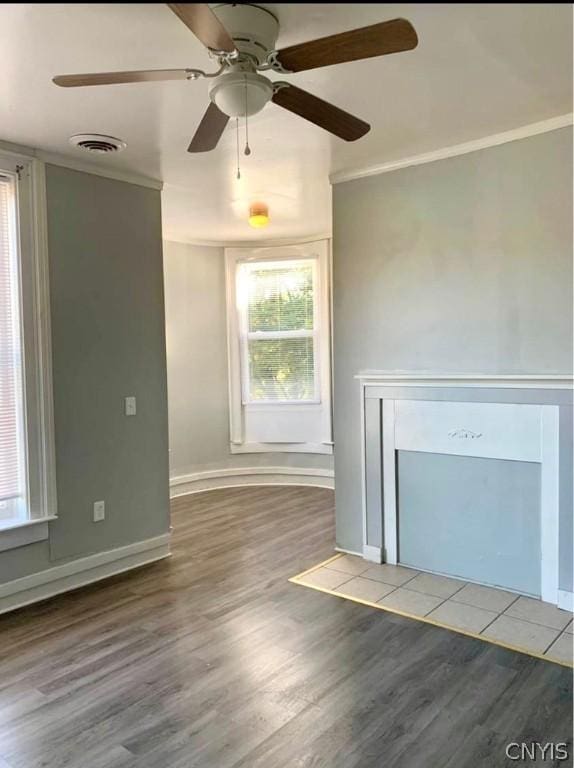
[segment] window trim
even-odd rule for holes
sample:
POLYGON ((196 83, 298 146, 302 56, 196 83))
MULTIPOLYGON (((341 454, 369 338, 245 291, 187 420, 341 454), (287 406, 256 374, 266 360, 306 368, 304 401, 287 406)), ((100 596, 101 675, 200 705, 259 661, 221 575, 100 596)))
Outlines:
POLYGON ((298 243, 293 245, 234 247, 225 249, 228 368, 229 417, 230 423, 230 453, 287 452, 333 454, 332 434, 331 315, 331 255, 330 240, 322 239, 298 243), (240 263, 266 261, 272 262, 301 260, 315 258, 320 301, 316 305, 318 320, 316 331, 316 349, 320 358, 318 372, 320 399, 316 401, 251 401, 244 404, 243 395, 244 387, 241 362, 242 356, 241 331, 236 299, 236 280, 237 268, 240 263), (323 439, 319 442, 276 443, 247 442, 244 438, 244 410, 246 406, 253 411, 272 409, 277 412, 295 408, 299 410, 323 408, 323 439))
POLYGON ((24 369, 24 401, 27 443, 27 470, 30 505, 28 518, 24 520, 4 520, 0 526, 0 551, 48 538, 48 522, 57 518, 51 338, 45 170, 44 163, 30 156, 5 150, 0 147, 0 168, 17 176, 17 200, 18 236, 21 282, 20 287, 24 369))

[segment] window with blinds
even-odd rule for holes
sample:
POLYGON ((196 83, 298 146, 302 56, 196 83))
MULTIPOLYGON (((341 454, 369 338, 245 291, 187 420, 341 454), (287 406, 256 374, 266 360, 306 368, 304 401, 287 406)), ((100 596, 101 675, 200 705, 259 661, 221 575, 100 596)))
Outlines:
POLYGON ((13 176, 0 171, 0 521, 26 518, 26 485, 23 389, 23 379, 19 273, 16 196, 16 182, 13 176))
POLYGON ((239 297, 242 357, 243 403, 319 402, 317 338, 316 283, 316 259, 300 259, 274 262, 269 261, 243 263, 238 271, 238 293, 239 297))

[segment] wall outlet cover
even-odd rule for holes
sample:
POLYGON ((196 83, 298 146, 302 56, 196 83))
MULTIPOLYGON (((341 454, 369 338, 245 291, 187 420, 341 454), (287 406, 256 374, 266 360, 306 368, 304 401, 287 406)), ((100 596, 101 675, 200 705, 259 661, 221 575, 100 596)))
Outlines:
POLYGON ((99 522, 105 520, 105 502, 102 500, 94 502, 93 509, 93 522, 99 522))

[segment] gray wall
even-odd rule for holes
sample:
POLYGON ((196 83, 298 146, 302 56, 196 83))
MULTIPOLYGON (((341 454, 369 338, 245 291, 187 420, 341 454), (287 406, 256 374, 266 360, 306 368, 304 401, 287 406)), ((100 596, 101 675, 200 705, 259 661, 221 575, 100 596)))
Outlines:
POLYGON ((495 373, 570 373, 572 369, 572 130, 564 129, 466 155, 334 186, 334 410, 337 542, 343 549, 358 550, 362 547, 360 462, 359 387, 354 375, 361 369, 495 373))
POLYGON ((176 242, 165 242, 164 247, 170 448, 170 473, 172 477, 213 469, 267 466, 290 466, 310 468, 332 468, 334 457, 320 454, 276 453, 231 454, 229 447, 229 419, 224 248, 195 246, 176 242))
POLYGON ((136 542, 165 533, 169 528, 167 405, 160 196, 158 191, 54 166, 46 166, 54 389, 58 520, 50 525, 50 541, 0 553, 0 582, 24 576, 63 561, 136 542), (106 521, 92 523, 92 504, 101 498, 106 501, 106 521), (137 417, 124 416, 124 396, 137 396, 137 417))

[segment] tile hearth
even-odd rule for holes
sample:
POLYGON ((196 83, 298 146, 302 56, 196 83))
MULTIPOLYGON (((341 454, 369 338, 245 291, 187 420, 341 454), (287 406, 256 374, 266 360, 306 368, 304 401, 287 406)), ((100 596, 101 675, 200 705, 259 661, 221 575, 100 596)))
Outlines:
POLYGON ((541 656, 547 660, 573 666, 573 618, 572 613, 535 599, 523 596, 501 589, 483 586, 453 578, 422 572, 412 568, 384 564, 376 565, 357 556, 341 554, 290 580, 294 583, 323 590, 348 599, 366 602, 378 608, 407 614, 411 617, 433 622, 448 629, 470 633, 486 641, 508 646, 517 650, 541 656))

